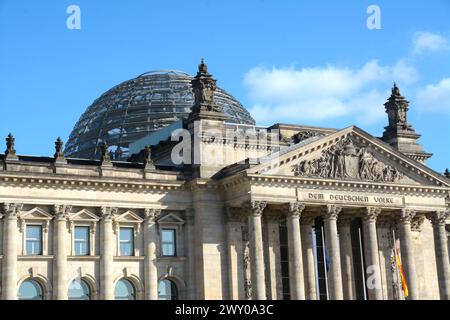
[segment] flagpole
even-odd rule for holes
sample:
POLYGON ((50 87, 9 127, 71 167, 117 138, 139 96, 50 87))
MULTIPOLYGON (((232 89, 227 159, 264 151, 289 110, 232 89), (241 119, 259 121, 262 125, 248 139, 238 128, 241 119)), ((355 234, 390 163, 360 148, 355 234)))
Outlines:
POLYGON ((402 296, 404 300, 405 299, 404 295, 403 288, 399 267, 397 263, 397 255, 398 257, 397 250, 395 234, 395 230, 393 229, 392 229, 393 239, 393 243, 394 257, 396 261, 395 263, 397 272, 397 284, 398 288, 402 288, 402 290, 398 290, 399 294, 399 300, 402 296))
POLYGON ((362 239, 361 228, 358 228, 359 241, 360 249, 360 253, 361 265, 363 281, 364 286, 363 289, 364 296, 364 300, 367 300, 366 285, 366 280, 365 269, 363 253, 362 239))

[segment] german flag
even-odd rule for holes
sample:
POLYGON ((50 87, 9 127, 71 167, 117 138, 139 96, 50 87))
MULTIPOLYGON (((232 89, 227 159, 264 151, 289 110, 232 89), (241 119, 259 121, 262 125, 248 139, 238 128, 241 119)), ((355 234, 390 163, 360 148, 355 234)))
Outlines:
POLYGON ((394 248, 395 256, 398 269, 400 274, 402 285, 402 289, 404 293, 404 297, 406 298, 409 296, 409 292, 406 280, 406 278, 401 261, 396 248, 394 248))

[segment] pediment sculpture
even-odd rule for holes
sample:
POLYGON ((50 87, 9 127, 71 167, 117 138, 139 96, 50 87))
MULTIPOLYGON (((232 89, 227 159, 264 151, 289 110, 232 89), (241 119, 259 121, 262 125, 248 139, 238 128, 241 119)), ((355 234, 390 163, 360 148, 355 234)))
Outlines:
POLYGON ((295 176, 314 177, 337 179, 352 179, 365 180, 377 182, 396 182, 402 179, 403 174, 394 167, 385 164, 377 159, 370 147, 364 146, 357 146, 351 138, 347 138, 321 152, 320 157, 309 160, 302 161, 291 168, 295 176))

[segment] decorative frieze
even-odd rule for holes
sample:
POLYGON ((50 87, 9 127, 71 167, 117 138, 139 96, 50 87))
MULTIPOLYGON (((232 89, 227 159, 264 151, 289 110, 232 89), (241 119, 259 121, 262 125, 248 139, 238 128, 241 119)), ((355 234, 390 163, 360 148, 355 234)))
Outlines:
POLYGON ((323 178, 342 179, 352 179, 365 180, 379 182, 397 182, 404 176, 396 168, 385 164, 376 158, 373 152, 369 146, 358 145, 355 139, 348 137, 329 147, 321 152, 320 156, 311 160, 303 160, 292 168, 295 176, 311 176, 323 178))

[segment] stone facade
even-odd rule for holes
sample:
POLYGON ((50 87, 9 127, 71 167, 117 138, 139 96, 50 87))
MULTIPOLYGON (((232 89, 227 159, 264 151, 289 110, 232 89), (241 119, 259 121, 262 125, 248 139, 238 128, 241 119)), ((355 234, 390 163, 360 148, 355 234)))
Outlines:
MULTIPOLYGON (((88 285, 91 299, 114 299, 116 283, 125 278, 133 285, 136 299, 159 299, 159 282, 167 278, 174 285, 179 299, 319 299, 324 294, 330 299, 355 299, 363 297, 373 300, 404 299, 394 247, 398 250, 406 276, 410 299, 450 299, 450 277, 447 224, 449 206, 450 180, 425 166, 424 162, 429 155, 419 150, 402 153, 391 141, 396 141, 394 129, 388 129, 383 141, 354 126, 340 130, 279 124, 269 128, 253 127, 257 135, 240 143, 225 134, 211 136, 210 131, 226 133, 226 118, 215 106, 212 97, 215 83, 203 62, 194 83, 196 106, 185 127, 191 136, 193 149, 199 150, 199 162, 176 165, 171 161, 168 143, 145 149, 136 162, 110 161, 105 144, 100 160, 65 159, 61 141, 57 140, 55 157, 46 158, 17 155, 12 134, 7 139, 7 150, 0 158, 0 226, 1 298, 11 300, 17 299, 20 285, 29 278, 41 285, 44 299, 68 299, 69 284, 75 279, 81 279, 88 285), (41 251, 38 255, 28 255, 26 230, 29 225, 42 226, 41 251), (89 226, 89 253, 76 255, 74 229, 78 226, 89 226), (133 232, 133 253, 121 255, 121 228, 131 228, 133 232), (174 254, 163 254, 162 230, 175 230, 174 254), (260 144, 258 138, 266 129, 278 129, 279 145, 260 144), (327 257, 321 260, 329 270, 324 275, 320 269, 318 218, 322 223, 323 249, 327 257), (208 161, 211 154, 220 154, 225 161, 218 163, 208 161), (361 246, 356 251, 354 230, 359 230, 361 246), (326 277, 326 285, 320 284, 320 273, 326 277), (362 261, 364 271, 357 270, 358 261, 362 261)), ((395 102, 393 97, 387 105, 391 126, 405 131, 412 130, 404 113, 409 110, 402 99, 400 110, 390 108, 395 102)), ((397 87, 392 95, 400 95, 397 87)))

